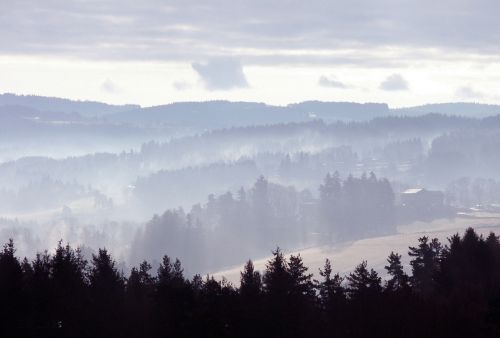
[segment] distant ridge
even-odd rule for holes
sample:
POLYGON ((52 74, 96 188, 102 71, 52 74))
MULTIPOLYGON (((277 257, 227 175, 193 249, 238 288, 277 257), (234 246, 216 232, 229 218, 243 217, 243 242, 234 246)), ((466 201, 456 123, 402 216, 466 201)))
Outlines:
POLYGON ((85 117, 101 117, 108 114, 141 108, 139 105, 112 105, 100 102, 92 101, 80 101, 61 98, 30 95, 18 95, 10 93, 0 94, 0 106, 20 106, 35 109, 40 112, 52 112, 72 114, 75 113, 85 117))
MULTIPOLYGON (((36 112, 40 112, 41 117, 54 118, 54 113, 61 113, 68 114, 68 118, 77 114, 85 118, 94 117, 105 118, 107 122, 150 126, 163 125, 208 129, 307 121, 320 119, 326 122, 343 121, 367 121, 377 117, 392 116, 417 116, 433 113, 478 118, 500 115, 500 105, 461 102, 432 104, 410 107, 391 109, 386 103, 365 103, 343 102, 308 101, 281 106, 277 106, 254 102, 236 102, 221 100, 198 102, 179 102, 149 107, 142 107, 134 104, 122 105, 114 105, 93 101, 78 101, 61 98, 30 95, 18 95, 7 93, 0 95, 0 110, 6 118, 8 113, 14 114, 18 113, 26 117, 37 116, 36 112)), ((59 117, 65 119, 63 115, 59 117)))
POLYGON ((450 115, 459 115, 469 117, 476 117, 478 118, 496 115, 500 114, 500 105, 476 103, 458 102, 453 103, 445 103, 429 104, 418 106, 394 109, 391 109, 392 113, 400 115, 420 115, 430 113, 438 113, 450 115))
POLYGON ((192 124, 213 127, 222 127, 279 123, 309 121, 307 120, 321 119, 327 122, 342 120, 360 121, 390 114, 387 104, 373 103, 329 102, 309 101, 283 106, 273 106, 262 103, 246 102, 214 101, 204 102, 181 102, 116 113, 107 117, 111 120, 122 122, 151 124, 150 123, 192 124))

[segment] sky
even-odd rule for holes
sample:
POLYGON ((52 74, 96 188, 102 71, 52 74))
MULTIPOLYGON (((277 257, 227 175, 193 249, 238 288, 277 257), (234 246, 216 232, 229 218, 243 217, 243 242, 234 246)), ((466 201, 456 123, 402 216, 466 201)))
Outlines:
POLYGON ((282 0, 220 0, 202 1, 180 0, 165 1, 155 0, 0 0, 0 92, 63 97, 112 103, 135 103, 148 106, 180 101, 199 101, 217 99, 237 101, 256 101, 282 105, 307 100, 369 102, 384 102, 394 107, 453 101, 500 103, 500 20, 496 17, 500 11, 500 2, 495 0, 340 0, 310 0, 306 1, 282 0))

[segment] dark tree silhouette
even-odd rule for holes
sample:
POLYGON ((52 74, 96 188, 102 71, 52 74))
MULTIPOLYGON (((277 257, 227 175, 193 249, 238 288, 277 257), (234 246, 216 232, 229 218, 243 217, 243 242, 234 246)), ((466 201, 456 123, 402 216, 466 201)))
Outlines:
POLYGON ((23 269, 18 259, 15 255, 15 249, 13 240, 11 238, 8 243, 4 245, 3 249, 0 253, 0 291, 1 317, 4 324, 3 326, 6 330, 5 335, 14 335, 21 326, 20 320, 24 306, 23 279, 23 269))
POLYGON ((387 260, 388 264, 384 267, 391 278, 387 280, 386 285, 386 290, 391 291, 403 291, 403 290, 407 291, 409 288, 409 277, 404 271, 403 266, 401 262, 401 255, 397 254, 392 251, 387 260))
POLYGON ((412 269, 412 276, 411 281, 414 288, 423 294, 427 295, 433 292, 435 288, 435 281, 434 277, 438 267, 442 247, 439 241, 435 238, 429 242, 428 236, 424 236, 420 238, 418 247, 410 247, 409 250, 408 255, 413 258, 410 262, 412 269))
POLYGON ((253 263, 250 259, 245 265, 243 270, 240 275, 241 275, 240 280, 240 293, 243 298, 249 300, 254 299, 260 296, 262 289, 262 279, 259 271, 255 271, 253 263))
POLYGON ((412 273, 411 278, 405 274, 400 255, 393 252, 388 257, 386 269, 389 275, 384 284, 378 274, 363 261, 344 279, 338 274, 334 274, 329 259, 319 271, 322 280, 315 282, 299 255, 291 255, 287 261, 279 248, 275 250, 264 271, 262 281, 252 262, 248 261, 241 274, 240 287, 236 288, 225 280, 218 280, 208 275, 204 280, 198 274, 189 280, 185 278, 180 261, 164 256, 156 275, 151 274, 151 264, 144 262, 132 269, 127 280, 119 272, 111 255, 104 249, 99 250, 88 266, 78 249, 59 243, 52 257, 47 252, 38 254, 31 263, 27 258, 21 261, 15 256, 14 242, 9 241, 0 253, 0 295, 3 300, 0 321, 3 337, 216 337, 406 337, 498 337, 500 332, 500 241, 494 233, 485 238, 468 228, 463 236, 452 235, 444 247, 436 240, 420 239, 418 246, 410 248, 412 273))
POLYGON ((378 294, 382 291, 381 279, 374 269, 367 270, 367 261, 364 261, 358 265, 353 272, 349 274, 346 278, 348 283, 348 290, 350 298, 361 298, 378 294))
POLYGON ((342 303, 345 299, 345 291, 342 285, 344 278, 339 275, 338 273, 332 276, 332 269, 331 264, 329 259, 326 259, 323 269, 319 269, 319 275, 324 279, 321 281, 315 281, 317 286, 315 287, 319 290, 319 294, 322 306, 326 309, 330 307, 335 307, 338 303, 342 303))
POLYGON ((94 318, 92 319, 95 334, 102 333, 106 335, 111 335, 119 333, 123 325, 121 318, 123 318, 124 299, 125 285, 124 277, 116 270, 115 263, 106 249, 99 249, 98 254, 92 256, 92 264, 89 275, 91 305, 93 309, 94 318))
MULTIPOLYGON (((56 321, 55 326, 65 334, 77 336, 83 336, 87 334, 87 328, 83 329, 79 329, 81 321, 90 319, 80 316, 81 310, 87 306, 86 302, 88 299, 88 281, 86 277, 87 262, 83 257, 79 249, 74 249, 68 244, 64 247, 60 241, 51 260, 51 277, 53 285, 54 295, 53 295, 55 302, 51 304, 54 308, 54 312, 56 321)), ((88 316, 89 312, 83 312, 88 316)))

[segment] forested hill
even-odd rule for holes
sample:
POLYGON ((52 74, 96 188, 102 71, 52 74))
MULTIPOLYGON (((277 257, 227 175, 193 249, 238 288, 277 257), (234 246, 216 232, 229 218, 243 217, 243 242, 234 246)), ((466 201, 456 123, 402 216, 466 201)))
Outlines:
POLYGON ((19 95, 7 93, 3 94, 0 94, 0 106, 9 106, 24 107, 34 109, 40 112, 55 113, 64 113, 71 114, 75 113, 85 117, 97 117, 116 112, 130 110, 139 108, 139 105, 114 105, 93 101, 81 101, 52 97, 48 97, 33 95, 19 95))
POLYGON ((397 115, 419 115, 431 113, 438 113, 450 115, 455 115, 471 117, 485 117, 500 114, 500 105, 475 103, 459 102, 454 103, 450 103, 428 104, 419 106, 402 108, 395 109, 391 109, 391 112, 397 115))
POLYGON ((107 118, 114 121, 140 124, 167 123, 182 125, 188 124, 210 128, 220 128, 232 126, 244 126, 306 121, 320 119, 328 122, 340 120, 354 121, 369 120, 375 117, 389 115, 389 107, 385 104, 370 103, 364 104, 345 102, 327 102, 311 101, 283 106, 274 106, 261 103, 218 101, 208 101, 206 102, 183 102, 145 108, 113 114, 107 118))
POLYGON ((252 102, 211 101, 189 102, 179 102, 149 107, 142 107, 134 104, 114 105, 92 101, 79 101, 60 98, 31 95, 18 95, 6 93, 0 95, 0 110, 7 110, 13 115, 24 115, 29 108, 31 115, 35 114, 42 119, 52 117, 54 113, 67 114, 68 116, 59 115, 59 119, 75 120, 75 114, 85 118, 103 118, 112 123, 124 123, 136 125, 150 125, 165 124, 184 127, 188 126, 211 129, 228 127, 271 124, 294 122, 301 122, 320 119, 326 122, 345 121, 367 121, 378 117, 389 116, 417 116, 433 113, 478 118, 500 114, 500 106, 495 105, 472 103, 443 103, 401 108, 390 108, 386 103, 367 103, 308 101, 281 106, 252 102))
POLYGON ((410 266, 403 266, 400 254, 390 252, 386 267, 387 277, 383 280, 364 260, 345 276, 334 273, 335 263, 327 260, 319 273, 320 279, 315 281, 299 255, 286 256, 277 248, 263 272, 256 271, 251 260, 243 267, 239 288, 223 280, 197 275, 190 279, 186 278, 180 261, 164 256, 157 271, 152 271, 151 265, 145 261, 125 275, 117 267, 110 253, 101 248, 88 263, 80 250, 60 243, 53 254, 41 253, 32 260, 17 258, 13 241, 6 244, 0 255, 0 289, 2 336, 9 337, 283 337, 498 337, 500 333, 500 240, 493 232, 485 239, 470 228, 463 236, 453 235, 444 246, 436 239, 421 237, 414 247, 409 248, 410 266))

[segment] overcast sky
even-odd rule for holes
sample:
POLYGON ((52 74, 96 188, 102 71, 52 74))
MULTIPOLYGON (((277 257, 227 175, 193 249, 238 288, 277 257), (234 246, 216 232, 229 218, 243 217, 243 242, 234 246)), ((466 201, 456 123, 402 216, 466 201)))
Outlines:
POLYGON ((500 103, 500 1, 473 0, 360 0, 330 1, 254 0, 167 1, 153 0, 0 0, 0 91, 96 100, 114 103, 138 103, 142 105, 153 105, 176 101, 218 99, 254 101, 282 104, 314 99, 333 101, 386 102, 395 107, 435 102, 462 101, 500 103))

